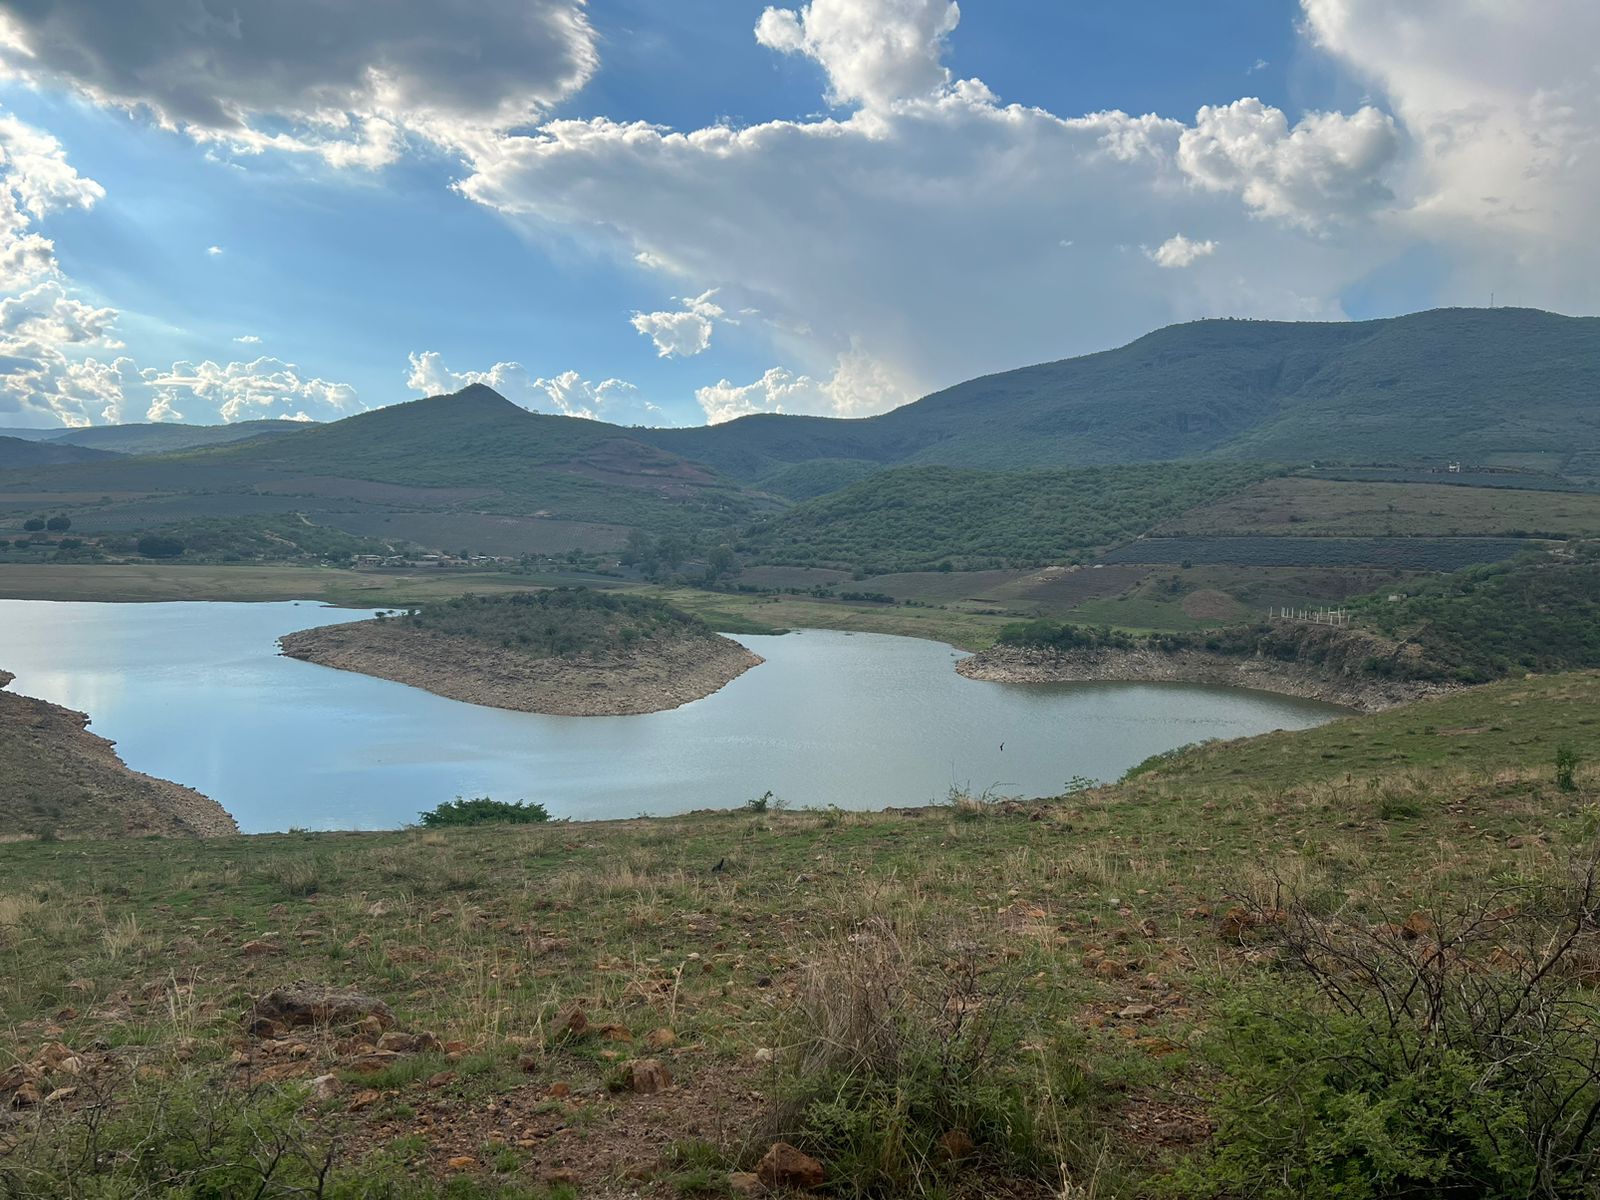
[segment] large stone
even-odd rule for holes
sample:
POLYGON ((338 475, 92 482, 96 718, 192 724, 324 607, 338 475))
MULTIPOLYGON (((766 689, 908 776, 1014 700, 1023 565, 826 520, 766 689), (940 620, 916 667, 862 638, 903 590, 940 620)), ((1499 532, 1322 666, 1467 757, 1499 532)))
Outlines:
POLYGON ((652 1094, 663 1091, 672 1086, 672 1077, 670 1071, 656 1059, 639 1059, 630 1064, 629 1084, 632 1091, 639 1094, 652 1094))
POLYGON ((822 1186, 826 1178, 825 1169, 820 1162, 786 1142, 775 1142, 757 1164, 755 1173, 760 1181, 770 1187, 779 1188, 815 1189, 822 1186))
POLYGON ((394 1027, 395 1018, 388 1005, 382 1000, 351 989, 341 989, 301 981, 292 985, 274 989, 255 999, 245 1018, 246 1028, 253 1028, 261 1021, 272 1021, 283 1027, 352 1025, 370 1019, 384 1030, 394 1027))

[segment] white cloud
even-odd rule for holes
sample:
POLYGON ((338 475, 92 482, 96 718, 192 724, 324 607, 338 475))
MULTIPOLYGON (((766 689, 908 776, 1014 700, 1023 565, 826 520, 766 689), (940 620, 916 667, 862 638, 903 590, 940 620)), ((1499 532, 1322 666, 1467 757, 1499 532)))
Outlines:
POLYGON ((664 411, 646 399, 634 384, 613 378, 596 382, 585 379, 575 370, 548 377, 536 377, 518 362, 500 362, 485 371, 453 372, 444 365, 440 352, 427 351, 410 354, 406 387, 424 396, 449 394, 472 384, 487 385, 515 404, 534 411, 627 424, 665 425, 664 411))
POLYGON ((726 379, 696 390, 696 397, 710 425, 761 412, 848 417, 862 417, 882 413, 916 398, 915 392, 889 367, 856 350, 840 356, 831 376, 823 381, 776 366, 750 385, 736 385, 726 379))
POLYGON ((1600 180, 1600 5, 1590 0, 1468 0, 1415 0, 1399 6, 1383 0, 1302 0, 1311 39, 1385 98, 1413 142, 1405 170, 1407 235, 1442 248, 1455 296, 1484 297, 1491 286, 1571 311, 1595 312, 1594 280, 1600 271, 1594 228, 1600 180))
POLYGON ((1213 240, 1195 241, 1177 233, 1153 250, 1146 250, 1147 257, 1161 267, 1172 269, 1187 268, 1200 258, 1214 255, 1218 244, 1213 240))
MULTIPOLYGON (((980 82, 962 81, 842 119, 774 121, 739 129, 718 125, 685 132, 601 119, 556 121, 480 148, 460 189, 540 238, 558 230, 623 256, 644 256, 690 288, 724 284, 723 307, 761 311, 751 328, 771 340, 772 359, 793 377, 711 386, 701 399, 715 414, 798 404, 797 380, 830 380, 840 355, 856 351, 886 366, 908 398, 973 375, 1104 347, 1173 321, 1212 315, 1339 318, 1338 295, 1390 252, 1383 239, 1336 222, 1313 238, 1296 219, 1260 220, 1234 191, 1198 187, 1179 162, 1183 122, 1114 112, 1071 118, 1000 101, 980 82), (1131 267, 1120 247, 1150 244, 1175 230, 1199 228, 1228 249, 1230 273, 1186 271, 1161 280, 1131 267)), ((1295 193, 1320 216, 1344 202, 1320 197, 1308 180, 1295 193)), ((812 388, 805 411, 832 411, 833 400, 812 388)), ((1332 181, 1346 192, 1352 185, 1343 173, 1332 181)))
POLYGON ((725 316, 723 309, 712 301, 717 289, 711 289, 694 298, 679 298, 684 308, 678 311, 636 312, 631 319, 632 326, 641 334, 651 338, 660 357, 690 357, 709 349, 715 321, 725 316))
POLYGON ((256 335, 247 334, 234 337, 233 342, 246 345, 259 345, 262 339, 256 335))
POLYGON ((169 392, 159 393, 150 403, 145 414, 145 420, 152 423, 169 422, 179 422, 183 420, 183 414, 172 407, 173 395, 169 392))
POLYGON ((102 105, 151 113, 162 125, 244 149, 318 153, 337 166, 378 166, 397 157, 408 134, 448 144, 528 122, 581 87, 599 65, 594 36, 580 0, 371 0, 330 5, 323 0, 231 0, 225 5, 196 0, 56 0, 7 6, 0 18, 0 64, 11 73, 34 83, 62 82, 102 105))
POLYGON ((1327 223, 1366 215, 1394 199, 1383 178, 1400 151, 1400 139, 1391 117, 1368 105, 1349 117, 1338 113, 1311 113, 1291 128, 1284 112, 1251 97, 1222 106, 1201 107, 1193 127, 1183 132, 1178 149, 1178 164, 1197 183, 1210 190, 1239 193, 1247 205, 1263 214, 1314 228, 1327 223))
POLYGON ((767 7, 755 30, 759 43, 784 54, 799 54, 817 61, 829 78, 828 99, 837 105, 858 102, 872 109, 899 99, 926 96, 948 83, 949 72, 942 62, 946 39, 959 23, 960 9, 952 0, 813 0, 798 11, 767 7))
POLYGON ((222 247, 215 245, 210 245, 206 251, 207 255, 213 257, 221 256, 224 252, 222 247))
POLYGON ((303 410, 308 404, 330 419, 350 414, 361 409, 355 390, 348 385, 305 376, 297 366, 268 356, 251 361, 222 364, 207 360, 197 364, 182 360, 164 371, 149 369, 140 372, 144 383, 169 404, 183 393, 207 405, 226 422, 272 418, 303 410))

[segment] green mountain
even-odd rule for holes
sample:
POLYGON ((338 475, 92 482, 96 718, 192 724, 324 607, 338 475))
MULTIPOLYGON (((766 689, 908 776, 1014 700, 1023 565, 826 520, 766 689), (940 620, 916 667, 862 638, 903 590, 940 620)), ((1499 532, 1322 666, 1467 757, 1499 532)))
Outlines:
POLYGON ((197 448, 231 443, 253 438, 271 437, 275 438, 298 433, 309 427, 307 423, 272 419, 217 425, 150 424, 133 424, 79 428, 54 436, 52 442, 112 451, 132 455, 175 453, 197 448))
POLYGON ((53 442, 28 440, 0 435, 0 469, 18 469, 108 461, 120 457, 109 452, 70 445, 60 445, 53 442))
POLYGON ((1574 456, 1600 451, 1600 320, 1519 309, 1453 309, 1367 322, 1322 323, 1210 320, 1161 329, 1117 350, 1014 370, 965 382, 879 417, 857 420, 760 415, 701 429, 639 431, 640 437, 737 478, 753 480, 817 459, 1009 469, 1203 458, 1281 461, 1434 462, 1444 458, 1561 471, 1574 456))

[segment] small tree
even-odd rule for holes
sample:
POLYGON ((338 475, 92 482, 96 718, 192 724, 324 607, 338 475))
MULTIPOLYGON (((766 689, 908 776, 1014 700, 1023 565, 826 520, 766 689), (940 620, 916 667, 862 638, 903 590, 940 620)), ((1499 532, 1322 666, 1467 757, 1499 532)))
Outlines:
POLYGON ((185 549, 184 543, 175 538, 158 535, 145 535, 137 541, 137 550, 141 556, 149 558, 175 558, 181 556, 185 549))
POLYGON ((24 522, 23 527, 25 531, 32 532, 37 532, 45 530, 46 526, 46 521, 42 518, 30 518, 24 522))
POLYGON ((1575 772, 1580 760, 1576 751, 1571 745, 1562 745, 1557 748, 1555 758, 1555 775, 1557 786, 1563 791, 1569 792, 1577 790, 1575 772))
POLYGON ((72 525, 72 521, 69 517, 62 515, 57 515, 48 519, 45 526, 49 531, 56 532, 64 532, 70 529, 72 525))

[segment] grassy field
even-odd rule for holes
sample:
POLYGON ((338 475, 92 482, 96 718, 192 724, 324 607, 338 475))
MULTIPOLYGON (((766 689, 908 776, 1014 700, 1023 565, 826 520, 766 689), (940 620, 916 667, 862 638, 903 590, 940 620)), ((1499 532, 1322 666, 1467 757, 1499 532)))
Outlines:
POLYGON ((1322 780, 1345 780, 1361 790, 1369 779, 1404 770, 1434 777, 1468 772, 1488 777, 1502 770, 1552 770, 1558 746, 1571 746, 1585 761, 1600 761, 1600 672, 1579 672, 1522 679, 1458 692, 1427 703, 1344 720, 1298 734, 1271 734, 1241 741, 1216 743, 1181 753, 1159 769, 1160 777, 1187 786, 1222 786, 1247 781, 1251 787, 1282 787, 1322 780))
MULTIPOLYGON (((20 1070, 41 1099, 0 1124, 0 1192, 10 1195, 181 1196, 314 1194, 343 1197, 727 1196, 776 1137, 819 1159, 833 1195, 963 1197, 1290 1196, 1274 1157, 1245 1188, 1239 1156, 1237 1093, 1263 1065, 1233 1057, 1271 1021, 1321 1011, 1290 966, 1296 921, 1336 916, 1341 928, 1426 928, 1484 895, 1485 881, 1553 878, 1592 835, 1598 775, 1581 767, 1569 792, 1553 782, 1551 741, 1570 734, 1593 760, 1597 726, 1572 724, 1600 702, 1600 676, 1509 683, 1405 711, 1207 750, 1126 784, 1029 804, 957 796, 948 807, 901 813, 750 811, 602 824, 157 842, 0 844, 0 1082, 20 1070), (394 1030, 251 1027, 251 998, 298 980, 360 990, 393 1009, 394 1030), (1494 721, 1486 734, 1446 733, 1457 722, 1494 721), (1295 913, 1282 928, 1250 913, 1295 913)), ((1284 1155, 1296 1154, 1295 1129, 1332 1118, 1306 1109, 1284 1128, 1284 1155)), ((1420 1136, 1406 1108, 1361 1129, 1370 1141, 1394 1121, 1420 1136)), ((1352 1146, 1345 1165, 1379 1171, 1352 1146)))
POLYGON ((1293 477, 1269 479, 1241 492, 1190 510, 1158 526, 1155 532, 1165 536, 1201 536, 1267 534, 1294 536, 1484 536, 1536 533, 1551 535, 1592 536, 1600 533, 1600 495, 1569 492, 1388 482, 1358 482, 1293 477))

